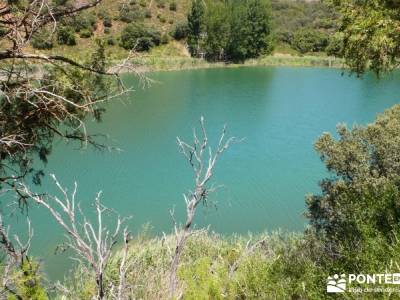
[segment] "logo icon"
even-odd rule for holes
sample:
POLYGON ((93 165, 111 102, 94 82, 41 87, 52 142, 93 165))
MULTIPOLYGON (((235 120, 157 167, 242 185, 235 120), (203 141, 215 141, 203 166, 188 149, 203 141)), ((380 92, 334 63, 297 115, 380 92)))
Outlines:
POLYGON ((346 288, 346 283, 345 274, 341 274, 340 276, 337 274, 333 275, 335 276, 329 276, 327 280, 327 292, 330 293, 341 293, 345 292, 346 288))

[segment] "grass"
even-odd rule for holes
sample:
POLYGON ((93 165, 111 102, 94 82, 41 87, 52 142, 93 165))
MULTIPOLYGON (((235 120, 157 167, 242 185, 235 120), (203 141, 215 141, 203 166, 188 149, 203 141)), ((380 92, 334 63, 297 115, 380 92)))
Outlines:
MULTIPOLYGON (((215 234, 203 233, 192 236, 187 243, 178 272, 180 284, 179 288, 184 299, 286 299, 294 297, 298 299, 316 299, 315 296, 323 292, 324 284, 316 287, 315 282, 319 282, 319 277, 324 276, 305 255, 301 255, 304 244, 303 235, 278 233, 270 234, 261 234, 257 236, 243 236, 237 235, 228 237, 215 234), (290 272, 291 280, 283 280, 290 272), (262 243, 254 244, 258 241, 262 243)), ((128 262, 133 264, 126 277, 128 285, 126 289, 129 299, 168 299, 168 274, 171 256, 175 240, 174 236, 159 237, 151 238, 142 234, 130 243, 128 262)), ((75 296, 79 299, 90 299, 95 290, 92 275, 78 269, 73 279, 75 296)), ((107 275, 110 284, 118 282, 118 267, 123 255, 118 251, 112 259, 107 275)))

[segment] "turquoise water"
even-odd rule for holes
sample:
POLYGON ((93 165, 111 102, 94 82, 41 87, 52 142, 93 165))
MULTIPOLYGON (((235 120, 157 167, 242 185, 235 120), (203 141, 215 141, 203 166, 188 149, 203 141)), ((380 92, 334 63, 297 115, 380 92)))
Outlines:
MULTIPOLYGON (((192 128, 197 125, 200 116, 204 115, 209 135, 214 142, 225 122, 230 133, 246 140, 232 146, 217 165, 214 182, 224 186, 211 197, 217 206, 199 210, 196 222, 199 226, 211 224, 211 229, 224 234, 269 231, 280 228, 292 231, 302 231, 306 223, 304 198, 307 193, 318 192, 318 181, 327 175, 323 166, 313 148, 313 143, 323 131, 333 132, 338 122, 365 124, 373 120, 376 114, 398 102, 400 97, 399 75, 393 75, 380 81, 369 75, 362 79, 341 75, 341 70, 310 68, 236 68, 157 73, 150 75, 154 82, 150 88, 138 90, 130 96, 130 101, 117 101, 108 106, 102 123, 89 125, 91 132, 106 133, 109 137, 108 144, 118 147, 123 151, 103 152, 77 150, 75 145, 57 141, 45 170, 47 174, 54 173, 64 185, 71 186, 75 180, 79 184, 78 199, 84 208, 88 208, 98 190, 103 190, 103 203, 124 215, 132 215, 131 230, 137 231, 143 223, 150 223, 154 233, 170 232, 172 227, 169 210, 174 207, 180 220, 184 209, 182 194, 193 186, 191 169, 178 151, 175 140, 179 136, 190 141, 192 128)), ((33 208, 31 214, 36 234, 32 252, 46 258, 49 273, 57 274, 69 264, 67 260, 53 255, 53 249, 62 239, 56 225, 45 212, 33 208)), ((54 191, 46 179, 44 188, 54 191)), ((128 83, 135 81, 127 78, 128 83)))

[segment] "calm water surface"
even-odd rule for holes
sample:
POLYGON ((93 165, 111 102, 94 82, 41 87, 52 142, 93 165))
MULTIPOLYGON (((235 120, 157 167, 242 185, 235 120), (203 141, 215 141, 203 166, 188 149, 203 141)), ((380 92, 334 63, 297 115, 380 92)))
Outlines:
MULTIPOLYGON (((132 95, 130 101, 116 102, 109 106, 102 123, 89 125, 92 132, 106 133, 110 137, 109 144, 122 148, 121 152, 78 151, 73 144, 67 146, 62 142, 56 142, 45 173, 55 173, 64 185, 71 186, 75 180, 79 185, 78 198, 84 208, 88 208, 98 190, 102 190, 104 203, 124 215, 133 215, 131 230, 139 230, 142 224, 151 223, 154 233, 171 230, 170 209, 174 207, 178 217, 182 216, 184 204, 182 194, 192 186, 192 172, 178 150, 175 141, 177 135, 190 141, 192 128, 197 124, 200 115, 204 115, 210 137, 215 141, 224 123, 227 123, 230 134, 246 139, 242 143, 233 145, 217 165, 214 182, 225 186, 212 196, 212 200, 218 205, 200 210, 196 221, 199 226, 211 223, 211 229, 225 234, 268 231, 280 228, 293 231, 301 231, 307 222, 303 215, 305 209, 304 196, 311 192, 318 192, 318 181, 327 175, 319 158, 313 149, 313 143, 323 131, 333 132, 338 122, 365 124, 373 120, 377 113, 400 101, 400 75, 393 75, 378 82, 372 75, 361 79, 341 74, 339 70, 311 68, 239 68, 155 73, 150 76, 156 81, 149 89, 139 90, 132 95)), ((47 260, 49 273, 58 275, 70 262, 53 254, 55 245, 61 241, 60 232, 46 211, 31 210, 32 222, 36 232, 33 251, 47 260)), ((45 189, 55 191, 49 184, 49 180, 45 180, 45 189)))

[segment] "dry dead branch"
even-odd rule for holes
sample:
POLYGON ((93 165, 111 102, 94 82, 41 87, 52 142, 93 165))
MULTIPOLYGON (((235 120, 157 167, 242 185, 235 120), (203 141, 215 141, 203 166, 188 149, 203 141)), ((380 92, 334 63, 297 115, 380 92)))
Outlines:
MULTIPOLYGON (((96 215, 96 221, 94 222, 88 219, 81 209, 79 203, 76 203, 77 184, 75 182, 72 192, 68 192, 68 190, 62 186, 54 175, 51 175, 56 185, 61 193, 62 197, 46 195, 39 195, 33 192, 25 185, 21 183, 19 185, 21 192, 30 197, 33 201, 46 208, 64 231, 67 241, 65 245, 72 250, 75 255, 71 258, 87 268, 95 274, 95 281, 97 289, 97 299, 104 299, 105 295, 105 271, 108 265, 112 250, 116 244, 120 233, 121 227, 127 219, 117 216, 115 227, 111 232, 104 223, 104 214, 111 211, 101 203, 101 192, 98 193, 94 202, 96 215)), ((126 254, 128 250, 129 235, 126 227, 123 231, 124 245, 124 257, 120 267, 120 287, 118 287, 118 299, 123 299, 123 289, 125 284, 126 264, 126 254)))
POLYGON ((177 277, 177 271, 185 244, 190 235, 194 233, 192 226, 197 207, 199 203, 207 204, 208 195, 217 188, 208 185, 212 176, 217 161, 225 150, 227 150, 233 142, 238 140, 234 137, 226 138, 226 125, 224 126, 216 148, 214 152, 209 143, 204 123, 203 115, 200 119, 201 136, 199 138, 196 129, 193 130, 193 144, 189 144, 183 141, 178 136, 177 141, 180 151, 184 156, 193 170, 195 181, 193 190, 183 195, 186 206, 186 220, 182 229, 176 222, 173 211, 170 212, 174 225, 176 244, 174 253, 170 269, 170 281, 169 285, 170 297, 173 298, 177 296, 176 294, 178 282, 177 277))

